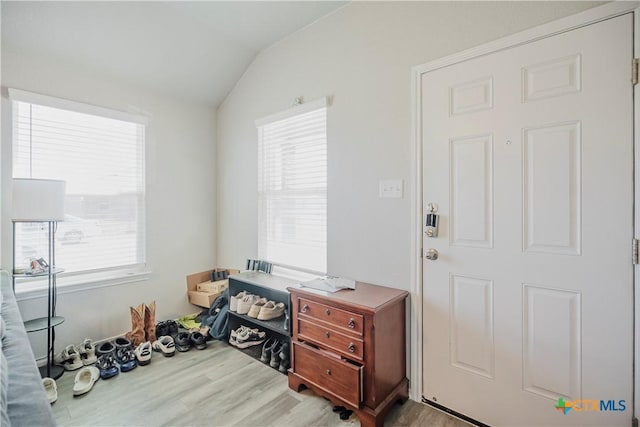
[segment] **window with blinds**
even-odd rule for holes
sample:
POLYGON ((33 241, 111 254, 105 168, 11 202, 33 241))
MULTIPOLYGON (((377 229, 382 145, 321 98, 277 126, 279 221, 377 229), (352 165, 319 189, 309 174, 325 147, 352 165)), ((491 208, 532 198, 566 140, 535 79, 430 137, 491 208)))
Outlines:
MULTIPOLYGON (((86 106, 91 113, 82 112, 84 105, 42 96, 43 103, 21 100, 19 96, 12 96, 13 129, 13 178, 28 178, 57 179, 66 181, 65 220, 56 224, 56 264, 67 273, 81 273, 120 269, 141 265, 145 263, 144 226, 144 200, 145 196, 144 165, 145 124, 120 118, 124 113, 86 106), (97 110, 108 113, 104 115, 91 114, 97 110), (56 108, 68 104, 72 109, 56 108)), ((16 223, 16 266, 24 265, 32 258, 47 257, 47 223, 16 223)))
POLYGON ((283 266, 323 273, 327 271, 327 131, 327 117, 326 100, 322 100, 294 107, 290 110, 257 121, 259 140, 258 150, 259 154, 258 213, 259 222, 258 257, 283 266))

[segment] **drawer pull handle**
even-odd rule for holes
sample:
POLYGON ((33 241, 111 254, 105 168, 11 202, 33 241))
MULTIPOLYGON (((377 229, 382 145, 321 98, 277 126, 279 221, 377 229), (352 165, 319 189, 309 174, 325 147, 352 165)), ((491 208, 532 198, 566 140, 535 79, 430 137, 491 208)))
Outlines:
POLYGON ((331 313, 330 309, 327 308, 325 312, 326 312, 327 315, 330 315, 331 313))
POLYGON ((348 347, 348 349, 350 353, 354 353, 356 348, 355 344, 352 342, 351 342, 348 347))
POLYGON ((331 375, 331 370, 329 369, 327 369, 326 372, 327 375, 331 375))
POLYGON ((349 322, 348 320, 348 327, 352 329, 356 328, 355 327, 355 320, 353 318, 350 318, 349 322))
POLYGON ((304 304, 301 310, 302 313, 306 313, 307 312, 309 308, 308 304, 304 304))
POLYGON ((331 335, 329 330, 328 332, 327 330, 326 334, 325 334, 327 338, 330 338, 331 335))

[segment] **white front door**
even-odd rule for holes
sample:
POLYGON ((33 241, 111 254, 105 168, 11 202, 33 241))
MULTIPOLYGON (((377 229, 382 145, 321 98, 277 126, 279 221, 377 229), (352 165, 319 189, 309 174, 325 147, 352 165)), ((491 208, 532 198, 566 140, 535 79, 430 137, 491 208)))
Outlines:
POLYGON ((437 260, 423 259, 423 397, 485 423, 496 425, 630 425, 632 416, 633 270, 631 260, 633 197, 633 112, 631 74, 633 17, 629 14, 423 74, 422 78, 423 199, 425 212, 429 203, 438 204, 439 236, 423 238, 424 251, 432 247, 440 254, 437 260))

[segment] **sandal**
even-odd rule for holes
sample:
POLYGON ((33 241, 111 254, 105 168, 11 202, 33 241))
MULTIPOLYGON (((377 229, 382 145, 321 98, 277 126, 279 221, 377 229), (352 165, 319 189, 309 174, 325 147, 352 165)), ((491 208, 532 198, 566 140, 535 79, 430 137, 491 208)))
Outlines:
POLYGON ((100 370, 100 377, 104 380, 111 378, 119 374, 120 371, 117 365, 114 357, 112 353, 107 353, 109 354, 104 354, 98 357, 98 359, 96 363, 96 367, 100 370))
POLYGON ((79 371, 76 375, 74 382, 73 391, 73 395, 76 396, 84 394, 89 392, 92 388, 94 384, 100 377, 100 370, 95 367, 85 367, 79 371))
POLYGON ((123 372, 129 372, 137 367, 137 363, 136 356, 134 352, 131 348, 126 347, 122 347, 117 350, 116 357, 120 365, 120 370, 123 372))
POLYGON ((54 379, 46 377, 42 379, 42 384, 45 390, 48 400, 50 404, 54 403, 58 398, 57 385, 54 379))

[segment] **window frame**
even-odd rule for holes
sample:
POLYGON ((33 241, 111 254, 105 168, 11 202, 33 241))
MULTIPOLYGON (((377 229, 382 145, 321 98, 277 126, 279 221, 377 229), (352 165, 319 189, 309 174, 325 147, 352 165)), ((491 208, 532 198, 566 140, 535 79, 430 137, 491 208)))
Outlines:
MULTIPOLYGON (((269 124, 318 110, 323 108, 326 109, 325 129, 328 129, 328 112, 329 100, 327 96, 322 98, 296 105, 288 109, 266 116, 255 121, 258 133, 258 145, 262 144, 263 136, 263 127, 269 124)), ((295 274, 325 275, 326 272, 288 264, 271 260, 267 260, 285 271, 289 270, 295 274)), ((262 179, 258 171, 258 210, 257 214, 258 218, 258 232, 257 241, 258 251, 260 250, 261 228, 261 223, 263 220, 261 216, 260 195, 260 183, 262 179)), ((328 229, 325 237, 325 269, 328 270, 328 229)), ((325 214, 325 226, 328 228, 328 205, 325 214)), ((328 203, 328 187, 324 192, 325 198, 325 202, 328 203)), ((259 154, 258 163, 258 170, 261 171, 261 160, 259 154)), ((327 170, 326 172, 328 180, 328 157, 327 160, 327 170)), ((328 135, 326 142, 328 154, 328 135)))
MULTIPOLYGON (((57 283, 60 294, 77 292, 97 288, 145 281, 149 279, 151 272, 148 268, 147 251, 146 222, 146 155, 148 128, 150 116, 126 112, 84 103, 12 88, 8 88, 11 113, 10 140, 8 157, 10 161, 11 170, 10 174, 13 178, 14 158, 14 110, 15 102, 21 102, 59 109, 111 119, 126 121, 144 126, 144 134, 141 141, 142 146, 140 151, 141 155, 139 162, 142 166, 142 180, 143 196, 141 206, 142 211, 138 218, 138 228, 140 236, 137 241, 137 250, 141 257, 141 262, 123 265, 70 272, 64 272, 57 275, 57 283)), ((21 278, 15 292, 18 300, 22 300, 43 297, 47 292, 47 281, 39 278, 21 278)), ((4 189, 9 185, 3 184, 4 189)), ((11 258, 11 265, 15 262, 11 258)))

